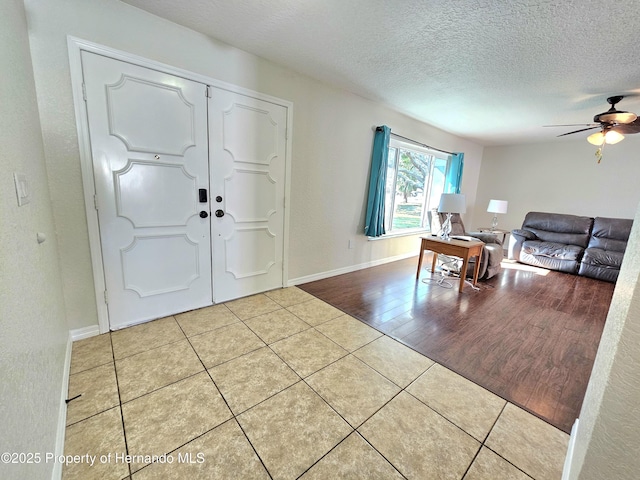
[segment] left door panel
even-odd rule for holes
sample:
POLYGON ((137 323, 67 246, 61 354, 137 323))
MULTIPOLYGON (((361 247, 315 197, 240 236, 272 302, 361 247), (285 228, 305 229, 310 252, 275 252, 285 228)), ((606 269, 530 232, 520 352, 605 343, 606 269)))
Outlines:
POLYGON ((110 329, 114 330, 145 321, 206 306, 212 304, 210 219, 209 202, 199 195, 199 189, 209 189, 208 166, 206 85, 88 52, 82 52, 82 63, 93 164, 110 329))

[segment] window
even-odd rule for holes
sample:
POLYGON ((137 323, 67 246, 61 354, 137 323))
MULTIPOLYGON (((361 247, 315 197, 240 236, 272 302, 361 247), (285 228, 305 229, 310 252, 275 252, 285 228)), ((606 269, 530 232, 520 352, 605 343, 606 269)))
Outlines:
POLYGON ((385 230, 387 234, 395 234, 417 230, 430 229, 428 212, 438 206, 440 195, 444 192, 445 184, 445 176, 449 160, 449 155, 425 149, 421 147, 391 139, 389 145, 387 180, 385 191, 385 230))

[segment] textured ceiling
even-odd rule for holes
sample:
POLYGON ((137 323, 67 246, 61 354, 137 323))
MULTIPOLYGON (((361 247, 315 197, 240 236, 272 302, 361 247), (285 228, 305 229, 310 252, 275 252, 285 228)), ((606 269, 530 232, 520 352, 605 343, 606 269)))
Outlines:
MULTIPOLYGON (((637 94, 620 102, 618 109, 640 113, 640 16, 638 0, 509 0, 192 0, 188 2, 171 0, 123 0, 132 5, 302 73, 391 106, 411 116, 450 132, 487 145, 509 144, 550 140, 572 128, 542 128, 548 124, 590 123, 594 115, 608 109, 607 97, 616 94, 637 94)), ((581 133, 566 138, 586 137, 589 133, 581 133)))

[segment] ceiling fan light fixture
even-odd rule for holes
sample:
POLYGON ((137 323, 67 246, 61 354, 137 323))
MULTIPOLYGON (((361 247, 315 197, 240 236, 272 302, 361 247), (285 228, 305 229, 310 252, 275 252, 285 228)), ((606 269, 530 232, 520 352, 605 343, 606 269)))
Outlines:
POLYGON ((620 134, 620 133, 613 130, 609 130, 604 136, 605 140, 605 143, 610 144, 615 144, 619 142, 625 138, 624 135, 620 134))
POLYGON ((604 144, 615 144, 619 142, 624 139, 624 135, 612 130, 608 130, 606 133, 600 132, 595 133, 587 137, 588 142, 593 145, 600 146, 604 144))
POLYGON ((598 132, 588 136, 587 139, 588 142, 593 145, 599 146, 603 144, 605 139, 604 135, 602 132, 598 132))

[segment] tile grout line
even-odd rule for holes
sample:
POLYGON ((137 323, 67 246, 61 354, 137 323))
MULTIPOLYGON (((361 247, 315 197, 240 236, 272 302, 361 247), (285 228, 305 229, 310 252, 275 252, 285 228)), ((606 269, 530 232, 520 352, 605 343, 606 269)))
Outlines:
POLYGON ((270 478, 273 479, 273 476, 267 467, 262 458, 257 451, 241 424, 238 420, 234 415, 234 419, 236 423, 242 432, 242 433, 247 441, 251 447, 251 448, 260 462, 270 478))
MULTIPOLYGON (((119 403, 98 411, 76 421, 65 425, 65 429, 71 426, 76 425, 79 423, 94 417, 100 414, 117 407, 119 403)), ((90 368, 77 373, 73 375, 89 372, 91 370, 107 366, 113 363, 114 367, 114 373, 115 371, 115 365, 113 359, 110 361, 90 368)), ((119 395, 119 391, 117 381, 117 374, 116 376, 116 385, 119 395)), ((117 401, 120 402, 120 399, 117 401)))
POLYGON ((521 472, 530 479, 535 480, 535 478, 531 475, 507 459, 502 455, 491 448, 484 444, 482 446, 487 449, 494 453, 496 455, 501 459, 521 472))
MULTIPOLYGON (((123 434, 123 438, 125 443, 125 451, 128 457, 129 453, 129 450, 127 438, 127 433, 125 423, 123 408, 122 400, 120 391, 120 387, 118 379, 118 372, 116 366, 115 352, 113 346, 113 337, 109 331, 111 349, 112 351, 114 371, 116 380, 116 384, 118 395, 119 406, 121 417, 121 422, 123 434)), ((130 479, 133 473, 131 469, 131 464, 127 461, 127 468, 129 472, 129 477, 130 479)))
MULTIPOLYGON (((204 371, 208 376, 215 387, 217 392, 225 403, 231 415, 231 417, 223 422, 195 437, 186 442, 167 453, 171 453, 176 451, 181 448, 199 438, 211 432, 222 425, 232 420, 236 423, 241 430, 243 434, 258 458, 265 469, 270 478, 273 478, 267 469, 264 463, 247 436, 237 419, 237 415, 233 411, 208 370, 204 363, 200 357, 189 339, 183 329, 177 320, 175 321, 188 342, 191 348, 200 362, 203 367, 204 371)), ((171 385, 173 385, 179 382, 203 373, 202 371, 187 376, 169 384, 161 387, 155 390, 146 393, 136 398, 137 399, 150 394, 158 391, 171 385)), ((153 464, 148 464, 135 471, 137 472, 141 470, 153 464)), ((133 475, 129 464, 130 476, 133 475)), ((124 417, 122 414, 123 426, 124 430, 124 417)), ((133 399, 128 401, 132 401, 136 399, 133 399)), ((176 343, 175 341, 170 343, 176 343)), ((125 444, 126 442, 126 436, 125 438, 125 444)), ((120 405, 122 408, 122 403, 120 405)), ((243 321, 239 319, 241 322, 243 321)), ((149 351, 154 349, 150 349, 149 351)), ((127 452, 128 455, 128 449, 127 452)))
POLYGON ((385 455, 381 452, 363 435, 357 430, 356 431, 356 432, 370 447, 389 463, 404 479, 407 479, 407 476, 402 473, 400 469, 393 464, 385 455))
MULTIPOLYGON (((411 385, 421 376, 434 366, 438 362, 436 362, 422 354, 415 352, 427 359, 434 363, 418 375, 414 380, 404 387, 401 387, 381 373, 374 368, 369 365, 363 360, 359 359, 354 353, 384 336, 386 336, 395 341, 397 341, 390 336, 385 333, 378 330, 363 322, 361 322, 370 328, 372 328, 382 335, 368 342, 363 345, 352 351, 349 351, 337 343, 322 332, 316 329, 314 325, 310 327, 315 330, 340 347, 347 351, 347 355, 344 356, 326 365, 320 369, 306 376, 302 380, 315 394, 319 396, 322 401, 328 406, 341 418, 352 428, 352 432, 347 435, 339 442, 315 462, 304 471, 301 475, 303 475, 324 458, 347 438, 355 432, 362 438, 396 470, 402 476, 406 478, 395 465, 373 446, 358 430, 364 424, 386 406, 395 398, 403 392, 408 394, 415 399, 452 425, 459 430, 474 440, 479 443, 479 447, 475 454, 473 458, 467 467, 465 474, 471 466, 477 457, 479 453, 484 445, 484 441, 479 441, 463 429, 449 419, 426 404, 419 399, 414 396, 408 391, 406 389, 411 385), (363 421, 356 427, 354 427, 348 422, 344 416, 337 411, 328 401, 323 398, 321 394, 316 391, 307 381, 307 377, 308 378, 317 373, 342 360, 350 355, 355 358, 389 381, 400 389, 396 394, 383 404, 368 417, 363 421)), ((317 325, 321 325, 340 317, 336 317, 317 325)), ((287 366, 291 367, 285 360, 278 356, 287 366)), ((494 422, 494 426, 500 416, 500 413, 494 422)), ((346 313, 344 315, 352 316, 346 313)), ((299 319, 304 321, 302 318, 298 317, 299 319)), ((355 317, 358 321, 362 321, 355 317)), ((405 343, 398 342, 403 345, 405 343)), ((271 344, 267 346, 271 348, 271 344)), ((271 349, 276 355, 277 353, 271 349)), ((416 350, 410 349, 414 352, 416 350)), ((272 396, 268 398, 272 398, 275 394, 272 396)), ((283 389, 280 393, 286 389, 283 389)), ((489 432, 492 430, 490 428, 489 432)), ((254 407, 251 407, 249 410, 254 407)), ((290 335, 292 336, 296 334, 290 335)), ((290 386, 286 388, 290 388, 290 386)), ((263 402, 267 400, 265 399, 263 402)))
MULTIPOLYGON (((233 420, 240 429, 244 437, 251 447, 253 451, 270 478, 273 479, 273 477, 265 465, 263 460, 258 453, 255 447, 247 435, 245 431, 239 421, 237 417, 238 417, 231 408, 227 400, 222 393, 219 388, 212 376, 189 339, 185 334, 188 342, 194 352, 198 358, 214 386, 227 407, 232 417, 226 421, 205 433, 207 433, 213 430, 228 421, 233 420)), ((190 441, 185 443, 183 446, 191 442, 196 439, 191 439, 190 441)), ((182 327, 178 324, 181 329, 182 331, 182 327)), ((240 318, 239 320, 244 323, 240 318)))
MULTIPOLYGON (((360 349, 356 349, 354 352, 350 352, 346 355, 334 361, 313 373, 303 378, 302 381, 330 408, 351 427, 352 431, 319 459, 310 466, 302 475, 319 462, 347 438, 355 432, 363 439, 405 479, 406 477, 387 457, 370 443, 368 439, 357 430, 403 392, 415 397, 405 390, 436 363, 435 362, 431 365, 423 372, 419 374, 416 378, 405 387, 401 387, 374 369, 365 362, 352 354, 360 349), (392 383, 400 389, 397 393, 384 403, 356 427, 353 427, 342 414, 335 409, 329 402, 306 381, 307 378, 325 369, 343 359, 347 357, 351 355, 358 360, 392 383)), ((475 438, 433 409, 416 398, 422 404, 443 418, 470 437, 475 438)), ((359 348, 361 348, 380 338, 379 337, 359 348)), ((470 467, 474 460, 471 461, 468 468, 470 467)), ((481 445, 476 454, 480 451, 481 445)))
POLYGON ((500 412, 493 423, 487 434, 482 442, 481 448, 480 450, 484 447, 488 449, 505 461, 526 475, 532 478, 529 474, 519 467, 507 459, 502 455, 487 445, 486 446, 486 442, 499 420, 506 408, 509 403, 516 405, 506 400, 500 412))
MULTIPOLYGON (((238 414, 241 415, 246 412, 249 411, 268 400, 302 382, 316 394, 324 404, 328 406, 333 411, 351 428, 351 432, 347 435, 305 470, 297 478, 303 475, 332 451, 354 432, 358 431, 338 412, 320 395, 307 383, 305 379, 344 358, 353 354, 315 328, 315 326, 309 324, 303 319, 294 313, 290 311, 287 307, 283 307, 283 309, 308 325, 309 328, 280 339, 270 344, 268 344, 255 332, 246 324, 246 321, 258 317, 259 315, 254 316, 247 319, 241 319, 242 322, 255 334, 263 341, 273 354, 298 376, 299 380, 293 384, 286 387, 238 414), (311 329, 319 333, 333 343, 347 352, 347 354, 335 360, 329 364, 316 371, 311 373, 305 377, 303 377, 283 358, 275 351, 271 347, 271 345, 311 329)), ((245 436, 268 473, 271 476, 269 471, 251 441, 242 427, 242 426, 238 420, 238 423, 245 436)), ((325 323, 334 319, 334 317, 326 322, 323 322, 317 325, 325 323)), ((304 301, 297 304, 305 303, 304 301)), ((274 299, 270 299, 277 303, 274 299)))

